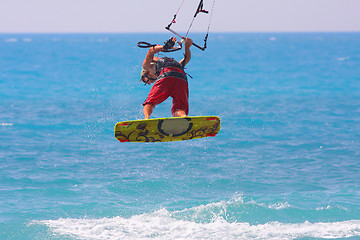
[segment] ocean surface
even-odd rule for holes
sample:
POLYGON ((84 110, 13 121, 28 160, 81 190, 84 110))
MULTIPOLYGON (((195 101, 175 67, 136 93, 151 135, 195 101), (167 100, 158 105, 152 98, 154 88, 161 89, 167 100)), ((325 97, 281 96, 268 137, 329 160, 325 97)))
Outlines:
MULTIPOLYGON (((185 70, 194 78, 189 80, 191 116, 216 115, 222 119, 221 131, 216 137, 188 141, 164 143, 119 143, 113 135, 115 122, 143 118, 142 106, 151 87, 138 83, 142 62, 147 50, 136 47, 137 42, 163 43, 171 36, 167 34, 0 34, 0 239, 89 239, 94 240, 117 239, 286 239, 360 239, 360 33, 262 33, 232 34, 210 33, 206 52, 192 47, 192 59, 185 70)), ((153 118, 171 116, 171 98, 154 109, 153 118)), ((198 44, 202 44, 203 34, 190 35, 198 44)), ((183 53, 177 52, 165 55, 180 60, 183 53)))

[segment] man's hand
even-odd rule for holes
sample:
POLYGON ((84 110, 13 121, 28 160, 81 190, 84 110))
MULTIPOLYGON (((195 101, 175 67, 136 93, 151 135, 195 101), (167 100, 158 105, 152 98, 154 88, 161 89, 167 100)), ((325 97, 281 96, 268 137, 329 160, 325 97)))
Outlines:
POLYGON ((166 51, 168 51, 170 49, 174 49, 174 45, 176 44, 176 39, 175 37, 171 37, 163 46, 163 50, 166 51))
POLYGON ((185 41, 185 48, 190 48, 191 47, 193 43, 192 39, 188 38, 186 38, 185 41))
POLYGON ((184 57, 179 63, 184 66, 190 61, 191 57, 191 52, 190 47, 192 46, 193 42, 190 38, 186 38, 185 41, 185 52, 184 57))

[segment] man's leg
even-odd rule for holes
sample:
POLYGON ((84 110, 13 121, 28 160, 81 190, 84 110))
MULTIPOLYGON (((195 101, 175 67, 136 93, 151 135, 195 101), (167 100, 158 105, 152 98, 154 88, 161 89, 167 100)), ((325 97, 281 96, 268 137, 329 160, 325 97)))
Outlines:
POLYGON ((154 107, 152 104, 145 104, 143 110, 145 119, 150 119, 150 117, 153 111, 154 107))
POLYGON ((187 117, 187 115, 189 111, 188 101, 188 97, 189 95, 187 82, 181 79, 176 81, 176 89, 174 94, 172 94, 173 102, 172 108, 171 111, 173 116, 176 117, 187 117))

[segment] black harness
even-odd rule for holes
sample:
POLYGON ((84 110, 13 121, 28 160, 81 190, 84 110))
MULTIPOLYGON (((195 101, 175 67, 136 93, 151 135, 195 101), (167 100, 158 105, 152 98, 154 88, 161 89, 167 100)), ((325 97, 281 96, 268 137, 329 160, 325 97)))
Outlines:
POLYGON ((155 73, 158 77, 155 79, 158 80, 168 77, 173 77, 180 78, 188 82, 186 74, 184 71, 184 69, 183 65, 179 63, 175 60, 173 58, 163 57, 161 59, 160 57, 156 63, 156 71, 155 73), (160 75, 161 72, 166 68, 168 68, 169 67, 175 68, 179 71, 167 71, 163 73, 160 75))

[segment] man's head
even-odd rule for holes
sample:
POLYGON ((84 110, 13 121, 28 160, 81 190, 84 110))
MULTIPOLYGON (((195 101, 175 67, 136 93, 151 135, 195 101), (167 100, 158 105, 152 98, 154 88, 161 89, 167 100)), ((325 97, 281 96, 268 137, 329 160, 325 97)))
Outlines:
POLYGON ((154 78, 154 76, 148 71, 143 68, 141 71, 140 81, 139 82, 141 81, 145 83, 145 84, 149 84, 149 85, 154 82, 155 82, 156 78, 154 78))

